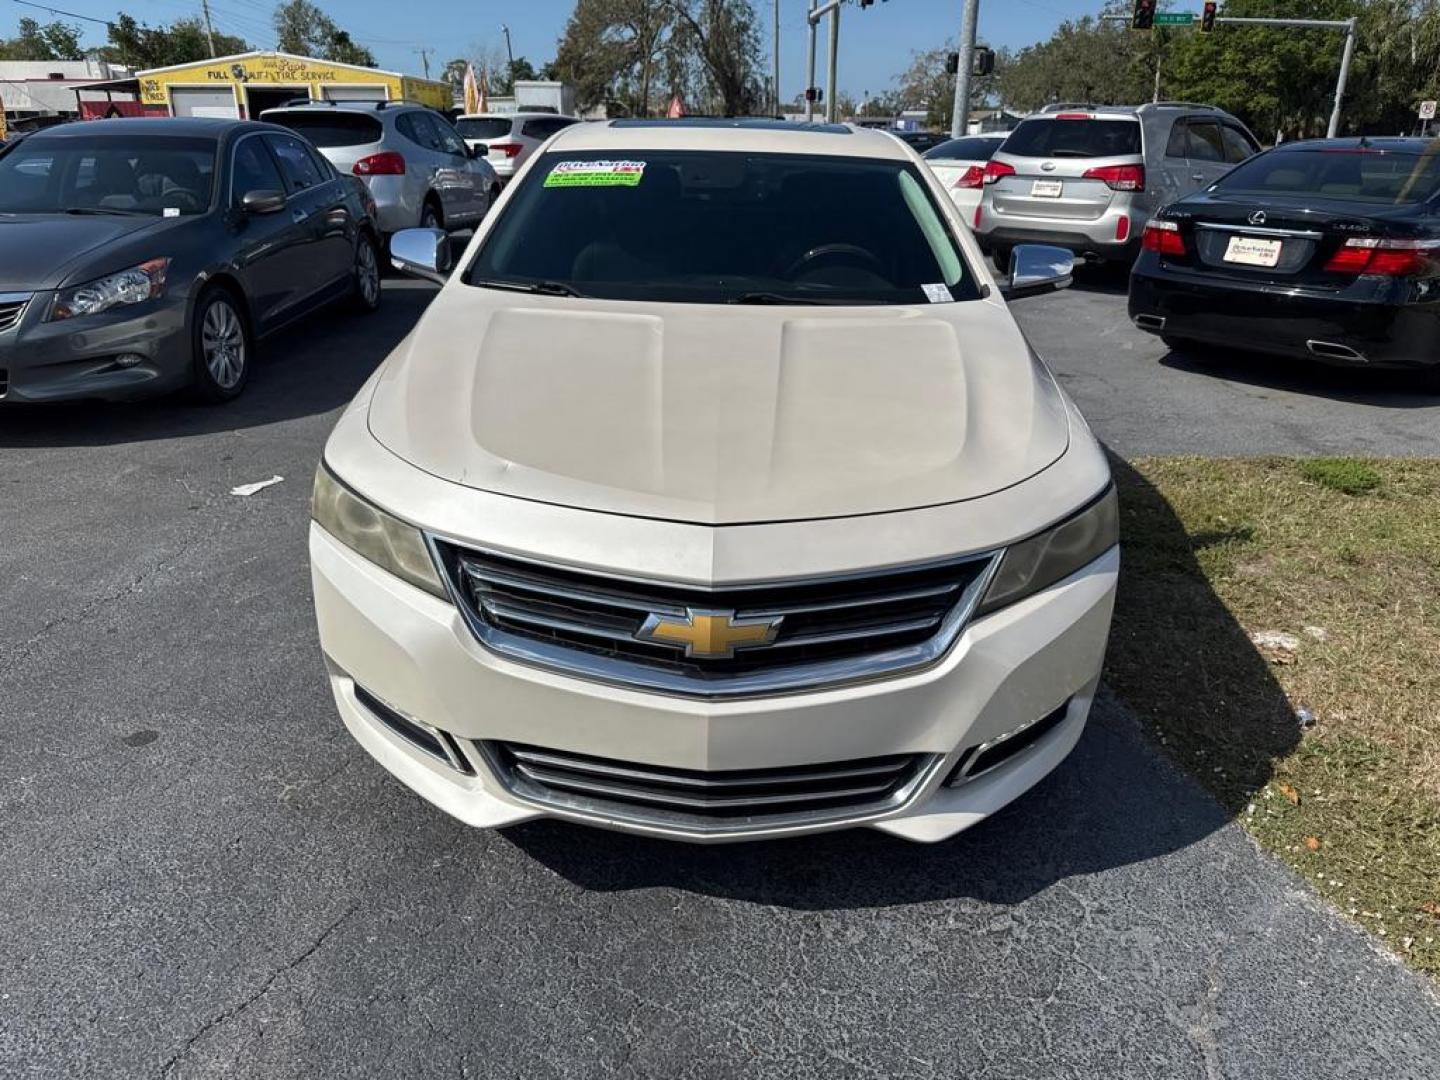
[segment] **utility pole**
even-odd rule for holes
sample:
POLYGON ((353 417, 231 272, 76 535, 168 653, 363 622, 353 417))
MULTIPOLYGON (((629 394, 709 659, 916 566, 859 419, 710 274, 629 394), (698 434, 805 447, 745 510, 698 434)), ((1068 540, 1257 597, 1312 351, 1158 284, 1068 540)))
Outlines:
POLYGON ((509 81, 512 95, 514 94, 515 66, 511 41, 511 37, 508 25, 502 24, 501 28, 506 42, 509 81))
POLYGON ((959 60, 955 88, 950 134, 952 138, 960 138, 966 133, 968 126, 971 82, 977 29, 979 0, 964 0, 959 45, 959 60))
POLYGON ((808 52, 805 115, 806 123, 812 123, 814 118, 814 96, 816 68, 816 49, 817 19, 816 15, 818 0, 810 0, 809 13, 807 17, 808 35, 808 52))
POLYGON ((827 122, 834 123, 837 118, 837 105, 838 49, 840 13, 840 6, 838 2, 833 5, 830 24, 826 114, 827 122))
POLYGON ((782 111, 780 97, 780 0, 773 0, 773 19, 772 42, 773 53, 772 62, 772 83, 774 110, 774 115, 780 116, 782 111))
POLYGON ((207 33, 209 52, 211 58, 217 57, 217 52, 212 19, 210 9, 209 0, 202 0, 202 9, 207 33))
POLYGON ((430 77, 430 69, 429 54, 434 51, 432 48, 418 48, 414 50, 421 58, 424 72, 424 77, 428 80, 430 77))

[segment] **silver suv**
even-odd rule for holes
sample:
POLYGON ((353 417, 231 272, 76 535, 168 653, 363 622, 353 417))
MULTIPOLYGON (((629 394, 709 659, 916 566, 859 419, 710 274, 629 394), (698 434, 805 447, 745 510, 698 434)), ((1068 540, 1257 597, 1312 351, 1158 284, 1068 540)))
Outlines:
POLYGON ((1137 252, 1145 223, 1162 206, 1210 184, 1261 147, 1241 121, 1213 106, 1165 101, 1136 107, 1057 104, 1022 120, 986 166, 982 199, 974 217, 974 233, 1003 269, 1014 244, 1036 242, 1065 247, 1084 257, 1130 262, 1137 252))
POLYGON ((313 101, 264 111, 261 119, 292 129, 312 143, 341 172, 362 178, 376 203, 379 228, 386 235, 413 227, 456 229, 472 226, 484 216, 500 188, 494 169, 468 146, 445 117, 424 105, 389 101, 313 101))

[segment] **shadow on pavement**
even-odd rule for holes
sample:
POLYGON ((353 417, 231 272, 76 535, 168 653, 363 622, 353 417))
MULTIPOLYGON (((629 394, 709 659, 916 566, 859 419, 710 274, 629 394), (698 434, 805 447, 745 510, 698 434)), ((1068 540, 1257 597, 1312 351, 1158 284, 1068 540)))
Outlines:
POLYGON ((1215 537, 1189 537, 1161 495, 1124 462, 1115 461, 1125 524, 1122 578, 1106 681, 1127 699, 1124 705, 1103 693, 1078 748, 1050 777, 999 814, 951 840, 930 846, 912 844, 866 829, 793 840, 703 847, 605 832, 554 821, 534 822, 505 831, 508 840, 580 887, 608 891, 668 887, 719 897, 811 910, 885 906, 964 896, 996 904, 1015 904, 1067 878, 1145 862, 1201 841, 1226 824, 1271 777, 1271 761, 1292 751, 1300 737, 1294 713, 1264 660, 1209 587, 1195 560, 1195 551, 1215 537), (1209 792, 1170 766, 1141 733, 1135 716, 1182 762, 1193 763, 1209 792))
POLYGON ((1168 368, 1213 376, 1258 387, 1329 398, 1337 401, 1404 409, 1440 406, 1440 380, 1435 372, 1374 369, 1335 366, 1307 360, 1198 345, 1168 352, 1159 362, 1168 368))
POLYGON ((415 324, 437 289, 407 281, 398 287, 387 281, 380 311, 359 317, 338 306, 312 315, 260 343, 246 392, 232 403, 210 406, 193 404, 181 394, 130 403, 78 402, 23 406, 0 411, 0 447, 91 446, 150 441, 255 427, 331 411, 347 403, 367 378, 415 324))

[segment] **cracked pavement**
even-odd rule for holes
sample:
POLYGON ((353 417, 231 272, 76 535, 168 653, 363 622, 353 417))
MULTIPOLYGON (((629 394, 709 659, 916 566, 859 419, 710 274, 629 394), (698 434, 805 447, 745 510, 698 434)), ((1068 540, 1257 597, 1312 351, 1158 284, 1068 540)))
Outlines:
MULTIPOLYGON (((312 626, 304 544, 309 478, 334 413, 424 307, 428 287, 388 281, 385 311, 371 321, 319 318, 270 348, 245 400, 211 411, 172 402, 0 414, 0 728, 7 740, 0 761, 0 1077, 17 1078, 593 1077, 783 1077, 1428 1078, 1440 1074, 1440 998, 1251 843, 1212 801, 1148 750, 1120 704, 1104 698, 1076 753, 1032 794, 953 842, 922 848, 861 831, 796 842, 698 849, 542 822, 494 834, 457 825, 395 783, 344 733, 328 697, 312 626), (278 473, 285 482, 246 499, 228 489, 278 473)), ((1123 452, 1218 452, 1227 440, 1311 437, 1279 448, 1328 450, 1351 429, 1365 434, 1352 448, 1437 453, 1434 411, 1284 389, 1283 406, 1252 399, 1256 384, 1159 365, 1159 344, 1123 325, 1060 355, 1066 333, 1123 318, 1123 296, 1083 290, 1021 305, 1022 318, 1106 439, 1123 452), (1285 418, 1257 436, 1250 410, 1266 408, 1285 418)))

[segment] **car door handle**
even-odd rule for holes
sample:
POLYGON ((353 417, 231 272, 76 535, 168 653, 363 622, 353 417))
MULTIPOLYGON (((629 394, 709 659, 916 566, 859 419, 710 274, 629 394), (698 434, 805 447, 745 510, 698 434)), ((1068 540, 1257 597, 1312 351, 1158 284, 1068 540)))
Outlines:
POLYGON ((1205 178, 1203 173, 1194 173, 1191 178, 1195 181, 1199 182, 1204 180, 1205 178))

